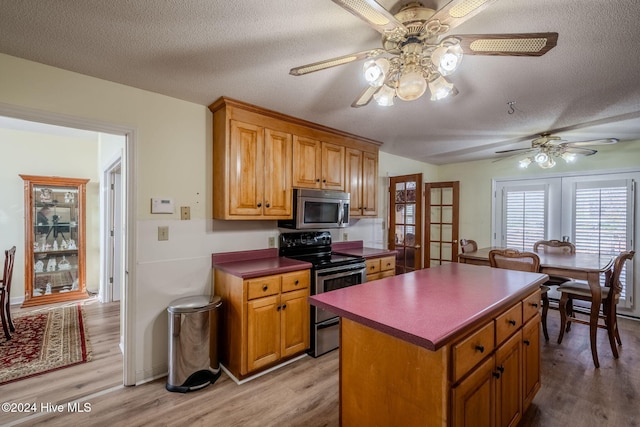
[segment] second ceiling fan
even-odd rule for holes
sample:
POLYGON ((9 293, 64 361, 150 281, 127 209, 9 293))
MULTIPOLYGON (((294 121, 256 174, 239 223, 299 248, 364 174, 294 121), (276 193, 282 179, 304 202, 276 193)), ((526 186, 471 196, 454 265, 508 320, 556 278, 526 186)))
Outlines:
POLYGON ((417 100, 429 89, 432 101, 441 99, 458 92, 445 77, 453 73, 459 65, 463 55, 534 56, 541 56, 557 45, 558 32, 497 34, 445 35, 451 30, 484 9, 496 0, 454 0, 439 10, 430 9, 417 2, 411 2, 402 6, 394 16, 374 0, 331 0, 361 19, 382 34, 382 47, 313 63, 291 69, 290 74, 298 76, 365 59, 363 72, 366 80, 369 84, 353 103, 351 107, 360 107, 368 104, 373 97, 379 105, 391 106, 395 97, 405 101, 417 100))

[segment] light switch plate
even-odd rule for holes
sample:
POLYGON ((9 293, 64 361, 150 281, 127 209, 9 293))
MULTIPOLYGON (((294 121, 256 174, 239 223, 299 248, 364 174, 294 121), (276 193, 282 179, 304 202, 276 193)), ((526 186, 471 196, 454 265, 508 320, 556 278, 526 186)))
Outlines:
POLYGON ((169 227, 167 226, 158 226, 158 241, 165 241, 169 240, 169 227))

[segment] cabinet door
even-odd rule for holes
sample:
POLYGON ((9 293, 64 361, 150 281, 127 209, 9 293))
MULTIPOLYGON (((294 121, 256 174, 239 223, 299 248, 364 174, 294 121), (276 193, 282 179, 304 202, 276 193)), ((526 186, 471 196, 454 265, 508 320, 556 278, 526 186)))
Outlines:
POLYGON ((253 371, 280 359, 280 344, 281 340, 280 331, 280 299, 279 295, 271 296, 249 301, 247 304, 247 369, 243 374, 253 371))
POLYGON ((308 289, 289 292, 281 294, 281 332, 282 346, 281 350, 282 358, 306 350, 309 346, 309 326, 310 318, 309 305, 307 301, 308 293, 308 289))
POLYGON ((516 426, 522 416, 522 374, 521 370, 522 336, 520 331, 519 331, 497 349, 495 354, 496 372, 500 374, 496 381, 496 417, 497 425, 502 427, 507 426, 516 426))
POLYGON ((351 217, 357 217, 362 215, 363 204, 362 201, 362 189, 363 185, 362 178, 362 168, 363 154, 360 150, 348 148, 346 151, 345 172, 345 191, 350 193, 350 207, 349 211, 351 217))
POLYGON ((262 214, 263 192, 264 161, 263 157, 264 145, 263 135, 264 131, 261 127, 232 120, 230 128, 231 137, 229 160, 229 215, 238 215, 256 216, 262 214))
POLYGON ((537 314, 528 322, 524 326, 522 330, 523 354, 522 360, 523 384, 523 414, 530 405, 541 385, 540 372, 540 318, 537 314))
POLYGON ((265 129, 264 158, 264 184, 263 211, 265 216, 285 218, 292 216, 292 196, 291 192, 292 184, 292 138, 291 134, 265 129))
POLYGON ((344 191, 345 186, 344 181, 345 147, 324 142, 322 144, 322 183, 321 187, 325 189, 337 190, 344 191))
POLYGON ((494 358, 492 355, 476 369, 452 391, 453 417, 453 425, 457 427, 471 426, 478 427, 493 427, 495 424, 495 410, 494 397, 495 393, 494 362, 494 358))
POLYGON ((293 187, 316 188, 321 188, 320 176, 322 172, 321 165, 322 160, 321 143, 320 141, 294 135, 293 138, 293 187))
POLYGON ((378 157, 377 153, 363 152, 362 175, 362 216, 376 216, 377 213, 378 168, 378 157))

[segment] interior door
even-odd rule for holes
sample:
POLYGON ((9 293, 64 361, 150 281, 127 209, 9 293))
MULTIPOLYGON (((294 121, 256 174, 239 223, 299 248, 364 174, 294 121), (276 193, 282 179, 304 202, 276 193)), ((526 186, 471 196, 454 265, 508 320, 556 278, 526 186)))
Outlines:
POLYGON ((425 183, 425 213, 426 243, 424 266, 429 267, 457 261, 458 250, 459 202, 459 181, 449 182, 425 183))
POLYGON ((388 248, 396 250, 396 274, 401 274, 422 268, 422 199, 422 174, 415 174, 411 175, 390 177, 390 212, 389 219, 388 248))

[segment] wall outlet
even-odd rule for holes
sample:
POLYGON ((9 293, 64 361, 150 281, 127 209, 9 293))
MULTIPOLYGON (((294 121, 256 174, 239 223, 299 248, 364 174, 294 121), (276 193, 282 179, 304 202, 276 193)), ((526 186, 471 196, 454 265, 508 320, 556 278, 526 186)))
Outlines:
POLYGON ((276 240, 274 236, 268 238, 268 247, 271 248, 275 248, 276 246, 276 240))
POLYGON ((182 206, 180 209, 181 216, 181 220, 190 220, 190 207, 188 206, 182 206))
POLYGON ((169 240, 169 227, 167 226, 159 226, 158 229, 158 241, 165 241, 169 240))
POLYGON ((343 239, 341 240, 345 241, 348 241, 348 233, 344 232, 346 233, 343 233, 343 239))

